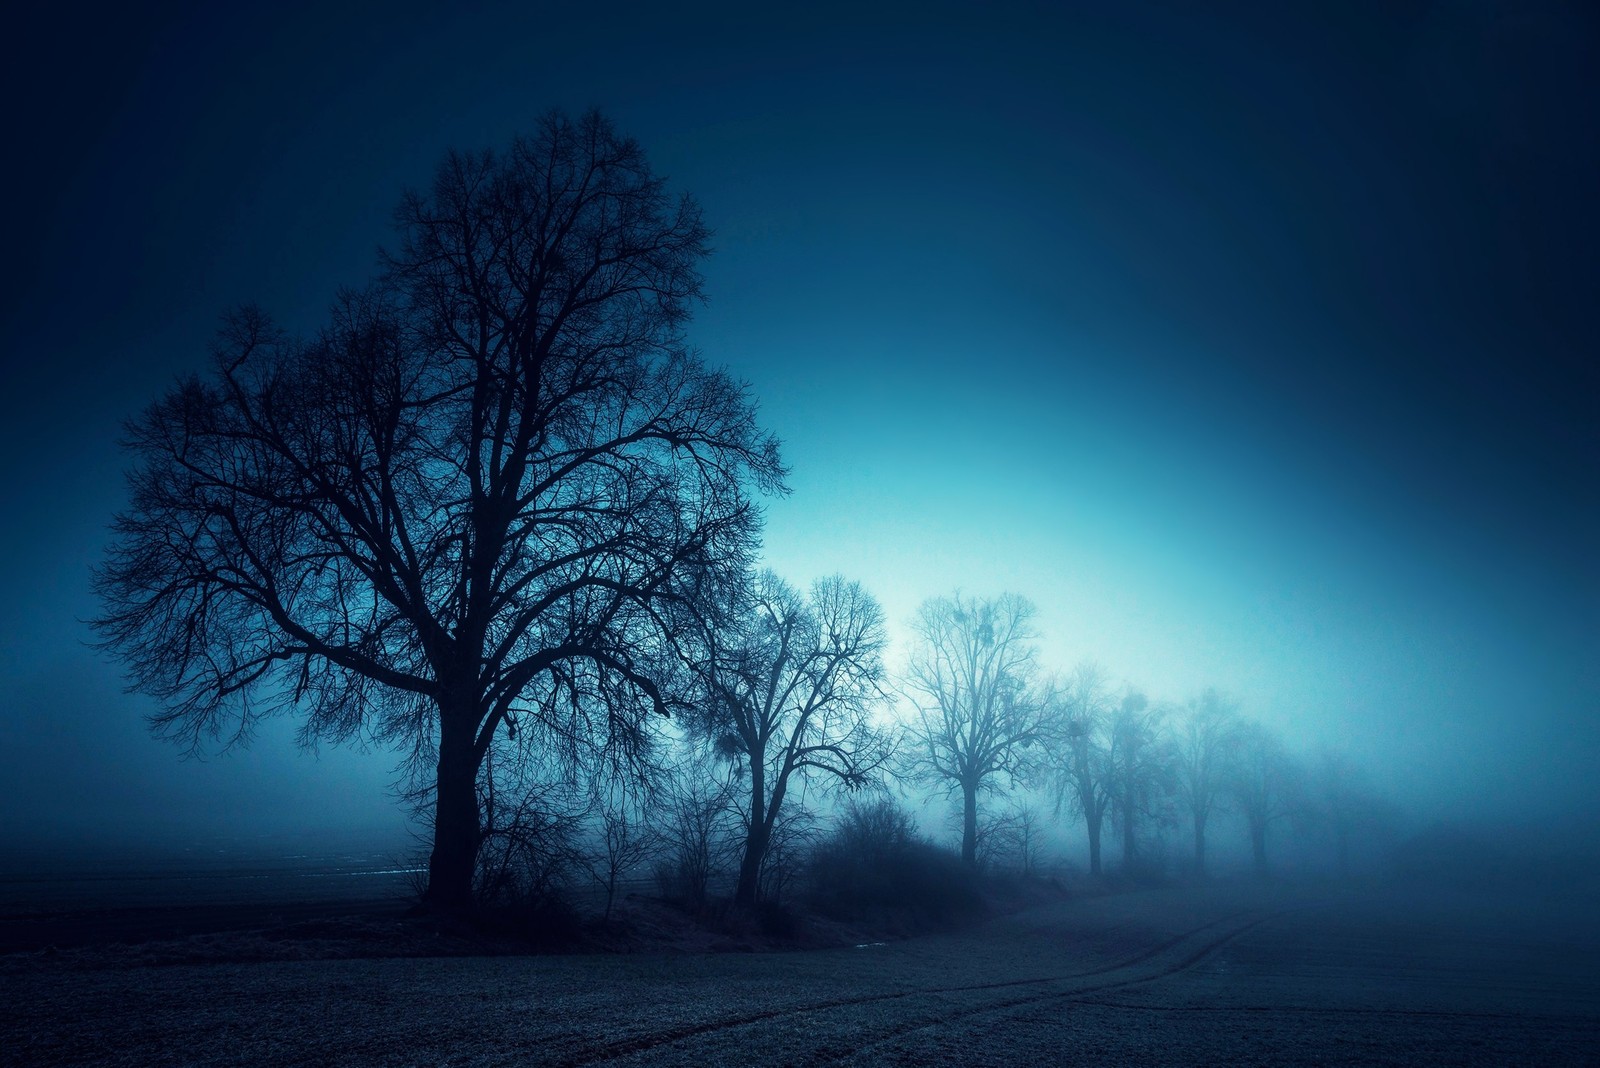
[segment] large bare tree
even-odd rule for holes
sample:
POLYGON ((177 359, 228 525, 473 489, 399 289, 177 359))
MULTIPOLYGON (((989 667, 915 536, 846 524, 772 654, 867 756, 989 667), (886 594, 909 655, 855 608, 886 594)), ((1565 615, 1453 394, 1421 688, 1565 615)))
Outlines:
POLYGON ((760 891, 762 869, 793 782, 815 777, 848 787, 866 786, 890 754, 886 738, 871 722, 872 707, 882 698, 882 652, 886 642, 882 609, 859 584, 834 576, 816 581, 807 597, 769 571, 754 577, 740 614, 726 625, 702 669, 710 689, 700 725, 715 736, 722 752, 740 757, 747 764, 746 834, 735 901, 753 906, 760 891))
POLYGON ((1046 714, 1054 699, 1050 686, 1040 681, 1035 656, 1034 605, 1024 598, 1010 593, 993 599, 963 597, 959 594, 925 600, 912 623, 916 640, 904 685, 915 712, 909 727, 908 769, 913 776, 960 794, 962 803, 962 858, 970 867, 977 864, 978 799, 981 792, 997 790, 1027 776, 1037 763, 1047 731, 1046 714))
POLYGON ((644 745, 649 712, 667 713, 675 698, 658 683, 699 604, 747 565, 759 527, 746 488, 782 489, 778 443, 760 430, 743 386, 703 365, 685 343, 682 327, 699 295, 708 232, 693 200, 670 198, 637 145, 592 113, 575 121, 553 114, 502 152, 450 153, 427 190, 405 196, 397 213, 398 243, 370 290, 342 297, 319 336, 296 340, 251 309, 231 316, 216 343, 213 372, 185 380, 129 426, 132 497, 98 577, 103 642, 126 661, 135 686, 160 700, 155 728, 192 745, 230 732, 243 735, 260 714, 296 711, 304 740, 370 737, 404 746, 432 784, 433 838, 427 901, 445 909, 469 907, 481 823, 474 785, 496 732, 530 732, 551 755, 596 746, 626 755, 644 745))

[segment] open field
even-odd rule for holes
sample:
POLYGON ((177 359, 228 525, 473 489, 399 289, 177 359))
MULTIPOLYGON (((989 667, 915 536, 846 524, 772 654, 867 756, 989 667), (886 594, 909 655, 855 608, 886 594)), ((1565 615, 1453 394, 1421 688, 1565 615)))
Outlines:
POLYGON ((1084 898, 1035 907, 962 932, 877 945, 805 952, 329 959, 157 965, 90 953, 16 954, 0 960, 0 1036, 13 1064, 666 1064, 953 1063, 986 1064, 1593 1064, 1600 1044, 1600 937, 1581 896, 1547 897, 1535 906, 1484 894, 1217 887, 1084 898))

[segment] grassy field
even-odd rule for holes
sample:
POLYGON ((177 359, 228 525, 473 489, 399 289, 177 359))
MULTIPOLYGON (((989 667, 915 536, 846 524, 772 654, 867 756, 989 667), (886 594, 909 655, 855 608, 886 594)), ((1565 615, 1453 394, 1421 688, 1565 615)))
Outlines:
POLYGON ((963 931, 881 944, 801 952, 367 958, 175 963, 173 954, 93 951, 15 953, 0 959, 0 1044, 16 1064, 688 1064, 1369 1064, 1595 1064, 1600 1040, 1600 938, 1582 895, 1528 902, 1482 893, 1211 886, 1084 897, 1035 906, 963 931))

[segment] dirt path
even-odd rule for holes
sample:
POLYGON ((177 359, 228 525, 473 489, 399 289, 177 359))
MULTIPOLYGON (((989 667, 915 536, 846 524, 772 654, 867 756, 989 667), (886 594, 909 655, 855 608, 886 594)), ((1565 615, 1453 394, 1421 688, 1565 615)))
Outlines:
POLYGON ((1600 987, 1592 932, 1575 931, 1559 912, 1515 909, 1482 900, 1297 894, 1285 891, 1150 892, 1064 903, 996 920, 974 931, 907 942, 812 953, 314 961, 146 968, 36 968, 0 975, 0 1034, 19 1064, 239 1063, 530 1064, 915 1064, 1584 1063, 1600 1045, 1600 987))

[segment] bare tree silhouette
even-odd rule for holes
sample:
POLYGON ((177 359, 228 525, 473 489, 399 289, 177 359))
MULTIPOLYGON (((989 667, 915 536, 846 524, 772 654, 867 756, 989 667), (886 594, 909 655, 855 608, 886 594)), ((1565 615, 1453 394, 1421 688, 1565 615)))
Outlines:
POLYGON ((977 866, 978 796, 1028 776, 1042 754, 1053 690, 1036 678, 1032 602, 1011 593, 994 599, 964 598, 959 594, 924 601, 913 623, 916 643, 906 678, 906 691, 916 711, 909 728, 908 774, 960 794, 962 801, 962 859, 968 866, 977 866))
POLYGON ((668 713, 676 698, 660 684, 690 618, 748 564, 759 526, 746 487, 781 490, 785 471, 742 385, 704 367, 683 339, 709 234, 692 199, 671 200, 638 146, 593 113, 575 121, 553 114, 503 152, 450 153, 427 192, 406 195, 397 212, 398 246, 369 290, 341 295, 326 328, 312 340, 293 340, 255 309, 232 314, 215 345, 213 373, 185 380, 129 426, 132 498, 97 577, 103 644, 126 661, 134 686, 161 701, 155 730, 193 746, 229 733, 242 738, 261 714, 296 712, 304 741, 368 737, 408 747, 412 766, 433 783, 434 833, 427 901, 445 909, 468 907, 481 828, 475 781, 496 732, 537 731, 549 756, 601 748, 624 765, 647 745, 649 712, 668 713))
POLYGON ((581 853, 577 861, 606 896, 602 920, 610 922, 621 880, 644 861, 656 855, 660 848, 658 833, 645 817, 644 808, 626 781, 610 780, 596 785, 593 821, 591 825, 591 848, 581 853))
POLYGON ((701 666, 710 696, 697 718, 700 729, 716 739, 719 750, 746 763, 746 835, 735 899, 741 905, 755 905, 760 890, 762 870, 793 781, 817 776, 848 787, 866 786, 891 752, 886 736, 870 723, 872 706, 883 697, 881 653, 886 642, 881 607, 859 584, 834 576, 817 581, 806 597, 769 571, 755 577, 742 612, 711 640, 712 656, 701 666))
POLYGON ((1112 803, 1115 785, 1113 750, 1117 740, 1113 728, 1108 676, 1099 665, 1085 661, 1077 665, 1062 692, 1053 723, 1051 781, 1058 813, 1063 807, 1084 819, 1089 849, 1090 874, 1098 876, 1102 871, 1102 834, 1105 816, 1112 803))
POLYGON ((721 878, 727 858, 736 850, 737 788, 731 766, 707 745, 691 744, 680 749, 679 760, 664 778, 652 815, 661 852, 655 875, 662 894, 697 908, 705 906, 713 881, 721 878))

